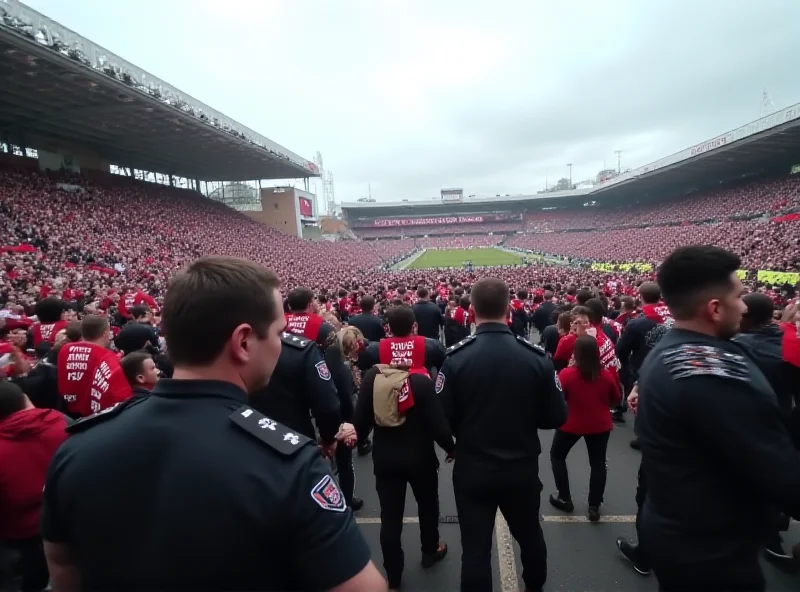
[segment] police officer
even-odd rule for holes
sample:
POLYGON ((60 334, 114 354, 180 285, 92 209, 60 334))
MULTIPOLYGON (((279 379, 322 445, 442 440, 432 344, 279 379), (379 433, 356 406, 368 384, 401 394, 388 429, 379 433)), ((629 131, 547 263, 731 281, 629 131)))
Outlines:
MULTIPOLYGON (((323 357, 321 349, 311 340, 292 333, 282 332, 280 336, 281 350, 277 364, 268 385, 253 394, 251 404, 254 409, 311 439, 316 439, 315 422, 323 446, 329 456, 334 453, 335 436, 341 424, 341 401, 329 368, 323 357)), ((348 400, 351 409, 353 402, 348 400)))
POLYGON ((170 355, 175 365, 174 379, 161 380, 148 398, 134 398, 76 424, 51 463, 44 493, 42 532, 54 590, 293 590, 324 589, 371 592, 387 587, 369 558, 369 550, 336 484, 313 441, 251 408, 247 394, 258 390, 269 380, 281 350, 281 331, 285 325, 276 275, 253 263, 225 256, 199 259, 173 279, 164 301, 163 324, 170 355))
POLYGON ((540 524, 539 510, 542 485, 538 477, 538 458, 541 448, 536 429, 556 429, 567 420, 567 408, 553 365, 542 349, 513 334, 506 323, 510 302, 508 286, 502 280, 486 278, 477 282, 471 290, 477 328, 476 333, 450 349, 436 381, 436 391, 441 394, 456 442, 456 457, 453 475, 453 483, 462 539, 461 590, 480 592, 492 589, 491 558, 492 536, 496 512, 499 507, 520 547, 524 583, 529 590, 541 590, 546 580, 546 547, 540 524))
POLYGON ((689 246, 674 250, 658 270, 658 284, 676 322, 646 358, 640 372, 637 426, 642 448, 642 469, 648 486, 639 533, 662 590, 702 590, 706 592, 738 590, 764 591, 765 583, 758 559, 763 536, 769 529, 771 504, 800 519, 800 453, 793 447, 774 392, 761 370, 731 338, 735 335, 746 307, 742 299, 743 287, 735 272, 740 266, 739 256, 713 246, 689 246))

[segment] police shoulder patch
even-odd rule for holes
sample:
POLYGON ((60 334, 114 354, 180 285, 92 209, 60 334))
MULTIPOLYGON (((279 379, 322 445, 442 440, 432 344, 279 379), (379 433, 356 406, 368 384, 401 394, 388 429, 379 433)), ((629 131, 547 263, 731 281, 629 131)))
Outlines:
POLYGON ((326 475, 315 485, 311 491, 311 496, 315 503, 325 510, 336 512, 345 512, 346 508, 346 503, 343 494, 335 481, 330 475, 326 475))
POLYGON ((283 455, 291 456, 308 444, 312 443, 311 439, 295 432, 246 405, 244 405, 232 413, 229 418, 237 426, 283 455))
POLYGON ((440 395, 445 385, 446 377, 444 373, 440 371, 437 374, 435 385, 435 392, 440 395))
POLYGON ((538 354, 546 357, 546 353, 543 348, 539 346, 534 344, 521 336, 516 336, 516 339, 521 343, 538 354))
POLYGON ((475 341, 475 335, 470 335, 470 336, 455 344, 446 350, 446 352, 448 355, 460 350, 469 345, 475 341))
POLYGON ((147 399, 138 397, 133 397, 123 402, 118 403, 110 407, 99 412, 68 424, 65 430, 69 434, 73 434, 82 432, 92 427, 108 421, 122 413, 124 410, 142 402, 147 399))
POLYGON ((282 343, 298 349, 303 349, 307 347, 314 342, 302 336, 287 332, 281 332, 281 339, 282 343))
POLYGON ((747 382, 751 381, 750 372, 745 357, 711 345, 693 344, 683 344, 676 347, 663 351, 661 357, 674 379, 684 379, 699 376, 716 376, 722 378, 747 382))
POLYGON ((329 369, 325 361, 321 361, 314 365, 316 369, 319 376, 322 380, 329 381, 331 378, 331 374, 329 369))

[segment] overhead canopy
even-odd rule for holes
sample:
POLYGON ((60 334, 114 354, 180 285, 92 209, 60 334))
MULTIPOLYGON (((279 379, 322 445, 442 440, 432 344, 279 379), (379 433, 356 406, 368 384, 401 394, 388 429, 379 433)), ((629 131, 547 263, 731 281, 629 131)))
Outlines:
POLYGON ((0 23, 0 131, 7 133, 12 141, 33 148, 42 148, 55 143, 85 148, 112 164, 206 181, 304 178, 318 176, 316 165, 250 130, 188 96, 166 88, 164 83, 130 65, 123 72, 93 67, 85 51, 69 54, 68 50, 60 51, 41 35, 32 37, 0 23))

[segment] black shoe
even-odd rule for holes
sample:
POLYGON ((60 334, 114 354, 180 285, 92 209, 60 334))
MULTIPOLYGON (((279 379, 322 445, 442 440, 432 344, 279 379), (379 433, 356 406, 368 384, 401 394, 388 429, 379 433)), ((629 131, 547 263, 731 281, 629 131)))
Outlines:
POLYGON ((588 506, 588 517, 591 522, 598 522, 601 516, 599 506, 588 506))
POLYGON ((639 451, 641 450, 641 444, 638 438, 637 438, 633 440, 629 444, 632 449, 639 451))
POLYGON ((574 505, 571 499, 565 500, 562 499, 555 494, 551 494, 549 497, 549 501, 551 505, 560 510, 564 512, 570 513, 574 511, 574 505))
POLYGON ((624 412, 615 410, 611 412, 612 421, 616 423, 625 423, 625 421, 624 412))
POLYGON ((639 557, 638 546, 631 543, 624 537, 619 537, 616 541, 617 546, 622 555, 629 561, 636 572, 642 575, 650 575, 650 567, 639 557))
POLYGON ((359 498, 354 498, 346 505, 354 512, 358 511, 362 509, 364 505, 364 500, 359 498))
POLYGON ((357 448, 359 456, 365 456, 371 453, 372 448, 372 444, 370 440, 366 440, 363 444, 359 444, 357 448))
POLYGON ((423 554, 421 563, 423 568, 427 569, 431 567, 441 560, 447 555, 448 549, 447 545, 444 541, 440 541, 438 548, 436 552, 431 554, 423 554))

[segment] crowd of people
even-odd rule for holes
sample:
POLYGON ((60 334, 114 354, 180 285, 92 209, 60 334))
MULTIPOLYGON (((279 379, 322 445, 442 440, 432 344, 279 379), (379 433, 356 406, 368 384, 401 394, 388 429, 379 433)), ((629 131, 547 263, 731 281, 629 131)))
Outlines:
MULTIPOLYGON (((304 467, 303 477, 283 477, 286 488, 268 490, 286 505, 287 525, 309 508, 294 513, 298 478, 304 487, 310 473, 313 508, 336 514, 318 523, 350 553, 329 555, 328 540, 311 537, 306 548, 275 542, 275 570, 285 561, 280 585, 358 591, 385 589, 351 520, 364 503, 356 497, 350 448, 369 454, 371 447, 381 505, 381 551, 389 588, 400 588, 405 557, 400 543, 406 488, 409 483, 419 504, 424 568, 443 560, 448 546, 439 538, 435 443, 454 460, 459 446, 453 483, 462 527, 462 590, 487 590, 486 525, 500 507, 519 543, 527 589, 540 590, 546 576, 538 508, 505 493, 530 492, 534 484, 519 472, 540 455, 536 429, 556 429, 549 457, 557 489, 548 502, 562 512, 574 512, 566 458, 577 441, 584 438, 590 458, 588 520, 601 518, 606 477, 605 457, 612 425, 638 409, 641 384, 656 372, 646 365, 665 337, 700 331, 726 342, 734 337, 733 356, 747 355, 750 363, 708 349, 672 355, 681 378, 704 374, 758 383, 773 392, 786 426, 800 448, 800 313, 798 313, 798 284, 767 284, 735 273, 740 267, 797 270, 800 239, 788 229, 795 221, 720 221, 713 224, 518 234, 507 245, 582 261, 661 261, 671 262, 647 271, 600 270, 537 259, 533 264, 469 269, 398 270, 391 267, 421 248, 469 248, 502 244, 504 236, 429 237, 424 239, 310 242, 280 234, 196 193, 121 178, 93 179, 30 170, 0 169, 0 549, 21 560, 4 566, 0 552, 0 575, 20 574, 22 591, 44 589, 52 576, 56 588, 71 589, 76 571, 87 570, 91 588, 186 587, 203 579, 215 589, 252 587, 259 570, 242 569, 241 556, 218 573, 216 560, 192 573, 189 561, 147 563, 148 552, 166 548, 177 530, 150 549, 133 520, 126 541, 101 549, 73 530, 100 528, 96 506, 72 499, 70 515, 64 513, 65 487, 54 487, 62 469, 53 469, 42 492, 52 455, 59 450, 53 465, 70 470, 77 449, 97 466, 108 466, 103 490, 134 496, 139 487, 155 486, 143 475, 140 484, 114 472, 152 469, 125 439, 136 442, 138 427, 108 431, 102 424, 124 426, 127 417, 149 422, 152 445, 177 446, 169 460, 173 480, 184 474, 177 466, 196 466, 197 442, 177 445, 177 433, 146 410, 178 414, 173 399, 182 387, 194 389, 192 397, 230 382, 239 392, 218 396, 231 421, 304 467), (125 548, 149 566, 125 581, 127 567, 112 552, 125 548), (300 576, 286 550, 319 563, 319 570, 300 576), (680 261, 681 247, 697 238, 728 248, 693 251, 680 261), (472 389, 497 390, 507 406, 488 406, 472 389), (314 443, 338 471, 338 483, 308 450, 314 443), (519 359, 512 372, 495 373, 502 352, 519 359), (113 469, 104 454, 123 449, 130 462, 113 469), (536 384, 545 399, 533 407, 524 389, 536 384), (698 272, 696 261, 720 264, 706 273, 698 272), (510 425, 508 433, 498 435, 491 425, 510 425)), ((784 213, 797 206, 797 186, 792 180, 722 190, 726 214, 784 213), (759 195, 764 208, 745 196, 759 195)), ((625 539, 616 541, 621 553, 644 575, 653 567, 659 577, 679 565, 663 560, 669 550, 639 525, 646 498, 644 477, 640 475, 638 530, 639 543, 625 539)), ((234 503, 208 526, 219 538, 215 548, 223 557, 247 551, 250 529, 228 550, 220 546, 241 517, 234 503)), ((661 412, 642 396, 646 419, 641 437, 631 442, 647 459, 664 453, 658 447, 661 412)), ((780 512, 770 511, 768 556, 792 563, 794 551, 780 538, 780 512)), ((135 515, 145 522, 157 514, 159 526, 174 524, 165 505, 142 494, 135 515)), ((722 214, 706 197, 686 211, 698 218, 722 214)), ((225 487, 211 486, 192 508, 204 512, 202 499, 225 499, 225 487)), ((209 419, 210 403, 197 406, 196 427, 209 419)), ((783 513, 798 518, 797 508, 777 495, 783 513)), ((206 470, 228 454, 208 452, 206 470)), ((646 214, 634 209, 626 219, 636 225, 646 214)), ((790 490, 795 484, 792 469, 783 477, 790 490)), ((225 465, 233 482, 239 462, 225 465)), ((664 477, 644 463, 641 474, 664 477)), ((254 460, 260 452, 249 447, 242 457, 254 460)))

